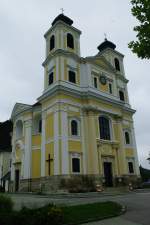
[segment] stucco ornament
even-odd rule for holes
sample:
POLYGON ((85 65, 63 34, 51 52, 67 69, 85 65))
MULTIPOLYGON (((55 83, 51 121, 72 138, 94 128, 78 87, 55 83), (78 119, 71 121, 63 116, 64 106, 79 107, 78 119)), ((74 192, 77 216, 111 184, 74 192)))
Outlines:
POLYGON ((22 141, 23 140, 18 140, 16 143, 16 148, 19 148, 20 150, 24 150, 24 145, 22 141))

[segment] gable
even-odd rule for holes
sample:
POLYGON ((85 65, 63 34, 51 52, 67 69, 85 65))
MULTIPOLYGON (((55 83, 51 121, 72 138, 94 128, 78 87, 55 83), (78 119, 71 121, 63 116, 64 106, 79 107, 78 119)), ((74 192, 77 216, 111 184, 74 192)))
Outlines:
POLYGON ((87 56, 86 61, 94 65, 104 69, 104 70, 108 71, 112 73, 115 73, 116 72, 114 67, 102 56, 95 56, 93 57, 88 57, 87 56))
POLYGON ((33 107, 30 105, 20 103, 16 103, 13 109, 11 116, 12 119, 18 114, 24 111, 31 109, 33 107))

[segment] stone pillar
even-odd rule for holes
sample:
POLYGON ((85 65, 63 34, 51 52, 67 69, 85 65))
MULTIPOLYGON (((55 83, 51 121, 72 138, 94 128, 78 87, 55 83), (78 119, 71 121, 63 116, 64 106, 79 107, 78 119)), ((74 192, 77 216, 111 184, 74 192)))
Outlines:
POLYGON ((62 151, 62 175, 68 175, 69 173, 69 159, 68 144, 68 123, 67 110, 63 109, 65 110, 61 110, 61 135, 62 151))
POLYGON ((25 131, 25 141, 24 156, 24 160, 23 165, 24 163, 24 169, 23 178, 26 179, 30 179, 31 177, 32 164, 31 166, 32 158, 32 121, 33 120, 29 119, 25 121, 25 129, 24 127, 25 131))
POLYGON ((87 162, 86 164, 87 160, 87 148, 86 143, 85 130, 84 115, 84 113, 82 113, 81 116, 81 134, 82 142, 82 146, 83 158, 82 156, 83 163, 82 161, 83 165, 83 174, 87 174, 87 162))
POLYGON ((45 130, 45 124, 46 116, 46 112, 42 112, 42 132, 41 147, 41 177, 44 177, 45 175, 45 138, 46 140, 45 133, 46 133, 45 130))
POLYGON ((127 173, 127 166, 126 155, 124 145, 124 137, 122 124, 122 120, 118 120, 118 125, 119 141, 118 155, 119 169, 120 175, 126 175, 127 173))
POLYGON ((59 149, 59 111, 57 108, 56 111, 54 113, 54 175, 59 175, 60 173, 60 156, 59 152, 60 154, 59 149))
POLYGON ((132 140, 134 152, 135 162, 135 172, 137 176, 140 176, 139 163, 138 159, 137 148, 135 136, 135 131, 133 126, 131 130, 132 140))
POLYGON ((13 133, 12 138, 12 144, 11 142, 12 146, 12 156, 11 171, 11 181, 14 181, 15 179, 15 168, 14 164, 15 158, 15 147, 16 133, 16 126, 14 126, 13 129, 12 135, 13 133))
POLYGON ((90 111, 92 112, 89 112, 87 116, 88 126, 87 130, 88 134, 88 140, 87 138, 88 144, 88 174, 95 174, 95 175, 99 174, 98 159, 98 153, 97 148, 96 135, 95 118, 94 112, 90 111))

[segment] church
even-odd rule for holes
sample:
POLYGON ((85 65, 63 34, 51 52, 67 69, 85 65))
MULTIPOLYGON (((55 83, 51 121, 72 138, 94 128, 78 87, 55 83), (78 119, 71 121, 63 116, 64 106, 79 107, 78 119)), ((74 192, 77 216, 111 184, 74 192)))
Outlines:
POLYGON ((125 56, 116 50, 116 45, 105 38, 104 42, 97 47, 98 50, 96 55, 83 58, 80 54, 80 39, 81 31, 73 26, 73 20, 66 16, 62 13, 55 18, 51 26, 44 36, 46 44, 46 55, 43 63, 44 71, 44 89, 42 94, 37 98, 37 102, 32 105, 17 103, 14 107, 11 115, 11 119, 13 123, 12 148, 11 185, 11 191, 41 191, 45 192, 58 191, 67 189, 66 181, 80 179, 82 186, 82 180, 91 179, 95 185, 99 184, 105 187, 115 187, 123 185, 127 185, 131 182, 136 183, 140 177, 134 128, 133 116, 135 112, 130 106, 127 86, 128 80, 125 74, 123 60, 125 56))

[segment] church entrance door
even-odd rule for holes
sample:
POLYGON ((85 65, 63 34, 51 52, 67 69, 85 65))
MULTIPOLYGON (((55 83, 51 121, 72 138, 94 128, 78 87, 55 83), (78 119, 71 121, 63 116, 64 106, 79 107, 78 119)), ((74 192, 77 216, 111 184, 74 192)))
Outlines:
POLYGON ((15 169, 15 191, 18 191, 19 189, 19 184, 20 176, 20 172, 18 168, 16 171, 15 169))
POLYGON ((113 182, 112 169, 112 163, 110 162, 104 162, 104 171, 105 181, 105 185, 108 187, 112 187, 113 186, 113 182))

